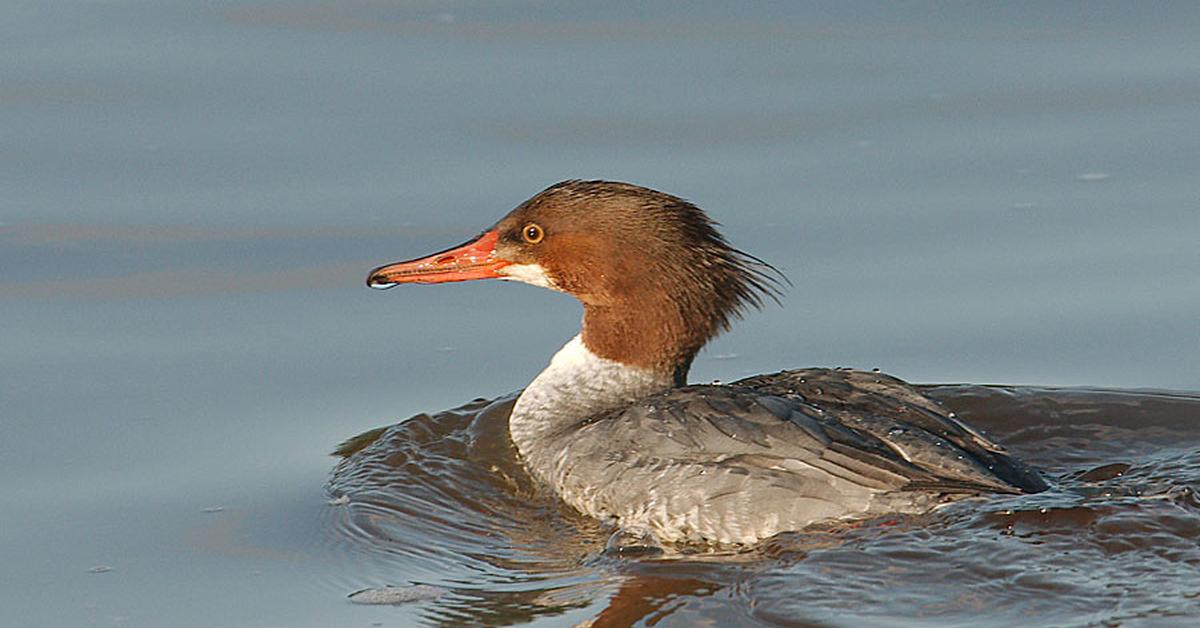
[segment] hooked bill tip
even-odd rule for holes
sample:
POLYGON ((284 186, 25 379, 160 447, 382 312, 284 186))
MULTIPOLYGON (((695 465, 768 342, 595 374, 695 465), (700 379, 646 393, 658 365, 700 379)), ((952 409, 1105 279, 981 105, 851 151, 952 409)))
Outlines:
POLYGON ((386 290, 395 287, 398 283, 387 280, 384 276, 377 274, 371 274, 367 280, 367 286, 373 289, 382 290, 386 290))

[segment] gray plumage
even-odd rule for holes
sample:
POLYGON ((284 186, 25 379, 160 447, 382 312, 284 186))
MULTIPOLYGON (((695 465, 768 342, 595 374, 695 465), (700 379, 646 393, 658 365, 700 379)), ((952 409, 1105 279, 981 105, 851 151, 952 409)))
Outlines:
POLYGON ((628 528, 647 528, 666 541, 754 542, 781 531, 798 529, 820 520, 870 516, 887 512, 922 512, 941 502, 982 493, 1038 492, 1047 486, 1037 473, 1007 455, 1004 449, 959 422, 936 403, 902 381, 885 375, 845 370, 811 369, 756 376, 725 386, 690 386, 672 389, 546 435, 545 450, 556 454, 545 461, 548 478, 565 500, 583 512, 628 528))

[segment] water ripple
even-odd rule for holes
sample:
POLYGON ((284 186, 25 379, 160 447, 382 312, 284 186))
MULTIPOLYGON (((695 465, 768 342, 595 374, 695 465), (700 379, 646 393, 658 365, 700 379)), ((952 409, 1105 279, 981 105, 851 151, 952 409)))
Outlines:
POLYGON ((927 391, 1051 476, 1053 488, 1042 494, 967 500, 922 516, 888 516, 862 522, 832 524, 777 536, 749 550, 634 557, 605 554, 606 529, 564 507, 525 474, 507 437, 507 418, 515 397, 475 401, 454 410, 416 417, 347 441, 330 483, 330 540, 347 553, 345 590, 432 585, 446 594, 416 600, 425 621, 436 625, 513 624, 547 616, 594 625, 798 623, 893 622, 903 618, 942 623, 977 622, 982 613, 993 623, 1086 623, 1189 616, 1200 612, 1200 499, 1200 397, 1186 393, 965 386, 928 387, 927 391))

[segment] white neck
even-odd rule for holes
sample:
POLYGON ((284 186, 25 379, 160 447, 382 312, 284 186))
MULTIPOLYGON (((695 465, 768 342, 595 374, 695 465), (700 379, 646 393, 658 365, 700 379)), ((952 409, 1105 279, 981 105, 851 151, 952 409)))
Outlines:
POLYGON ((520 395, 510 416, 509 431, 514 444, 537 474, 542 454, 552 454, 552 435, 589 417, 630 403, 638 399, 672 387, 672 377, 600 357, 590 351, 577 335, 555 354, 548 367, 539 374, 520 395))

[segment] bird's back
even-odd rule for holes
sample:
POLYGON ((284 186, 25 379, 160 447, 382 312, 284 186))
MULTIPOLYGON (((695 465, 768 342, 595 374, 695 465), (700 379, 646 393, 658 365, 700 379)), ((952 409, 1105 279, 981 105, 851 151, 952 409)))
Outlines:
POLYGON ((648 528, 664 540, 748 543, 819 521, 898 511, 920 512, 944 501, 971 494, 1037 492, 1047 487, 1036 472, 1008 456, 1002 448, 956 420, 951 413, 904 382, 885 375, 846 370, 809 369, 758 376, 727 385, 681 387, 639 400, 628 407, 591 417, 551 435, 546 445, 557 454, 547 461, 546 478, 568 502, 586 514, 614 521, 618 526, 648 528))

